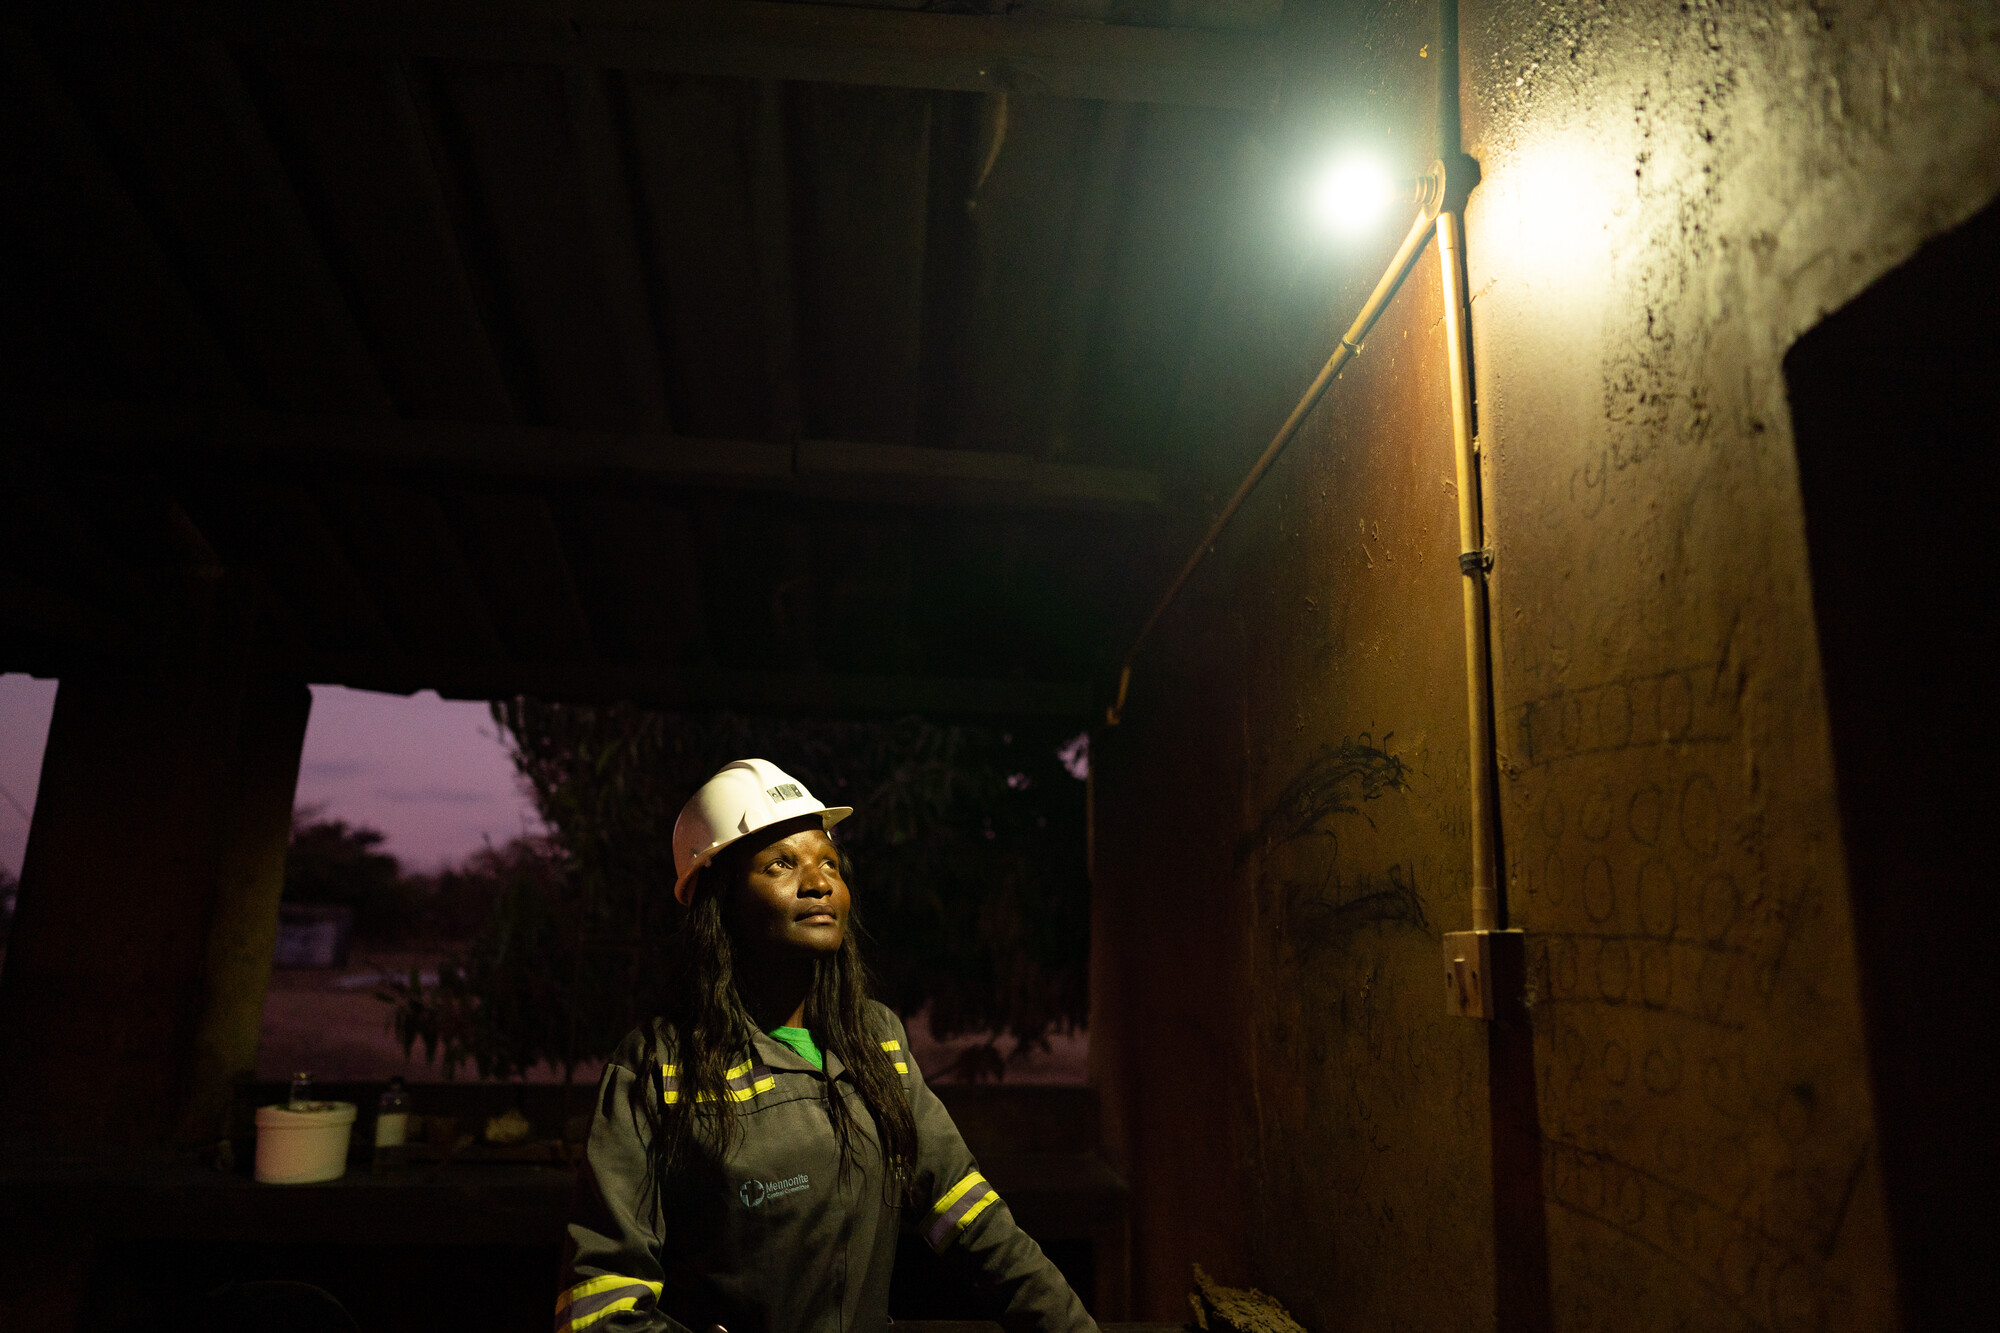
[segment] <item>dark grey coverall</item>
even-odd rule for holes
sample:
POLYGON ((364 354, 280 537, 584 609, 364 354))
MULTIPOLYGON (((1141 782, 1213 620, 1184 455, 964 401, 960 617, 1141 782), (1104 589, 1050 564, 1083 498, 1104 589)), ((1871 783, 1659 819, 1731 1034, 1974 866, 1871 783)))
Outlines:
MULTIPOLYGON (((555 1333, 699 1333, 716 1324, 733 1333, 880 1333, 887 1325, 887 1297, 903 1209, 891 1202, 872 1119, 840 1060, 829 1050, 824 1072, 761 1032, 731 1072, 730 1094, 738 1103, 739 1142, 726 1161, 702 1163, 669 1183, 657 1228, 649 1191, 645 1119, 633 1098, 654 1096, 640 1071, 645 1034, 635 1030, 615 1052, 601 1079, 565 1253, 564 1290, 555 1309, 555 1333), (853 1114, 855 1157, 842 1177, 837 1142, 822 1099, 825 1081, 832 1078, 853 1114)), ((883 1005, 870 1004, 879 1039, 903 1075, 919 1138, 919 1159, 909 1220, 954 1269, 1002 1298, 1006 1325, 1023 1333, 1096 1333, 1096 1326, 1070 1287, 984 1179, 946 1110, 919 1074, 901 1021, 883 1005)), ((677 1099, 676 1066, 667 1063, 666 1096, 677 1099)))

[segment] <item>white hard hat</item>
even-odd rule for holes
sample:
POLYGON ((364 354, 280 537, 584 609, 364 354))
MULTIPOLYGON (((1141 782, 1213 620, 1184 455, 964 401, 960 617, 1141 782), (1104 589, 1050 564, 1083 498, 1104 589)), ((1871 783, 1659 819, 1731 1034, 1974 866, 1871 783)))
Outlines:
POLYGON ((852 813, 852 807, 822 805, 802 784, 765 759, 745 759, 728 764, 697 790, 680 812, 674 828, 673 841, 677 877, 674 896, 684 905, 690 901, 695 873, 725 847, 762 828, 805 815, 820 814, 823 828, 829 828, 852 813))

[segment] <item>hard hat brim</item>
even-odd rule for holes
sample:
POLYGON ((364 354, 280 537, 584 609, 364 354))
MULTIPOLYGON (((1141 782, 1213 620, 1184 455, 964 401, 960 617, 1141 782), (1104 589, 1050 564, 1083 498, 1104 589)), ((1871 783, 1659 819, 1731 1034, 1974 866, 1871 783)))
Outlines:
MULTIPOLYGON (((683 907, 690 903, 695 879, 701 869, 710 863, 722 850, 773 825, 761 825, 715 843, 695 856, 687 872, 679 877, 674 886, 674 897, 683 907)), ((854 808, 845 806, 826 806, 817 811, 801 811, 774 822, 780 823, 814 814, 821 816, 823 829, 830 829, 853 813, 854 808)))

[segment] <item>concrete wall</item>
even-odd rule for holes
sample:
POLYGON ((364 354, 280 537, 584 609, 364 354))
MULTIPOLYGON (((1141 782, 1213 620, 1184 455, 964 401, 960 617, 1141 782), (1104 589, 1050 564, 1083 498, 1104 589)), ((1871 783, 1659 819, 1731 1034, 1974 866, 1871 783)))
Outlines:
MULTIPOLYGON (((1799 335, 2000 190, 2000 24, 1987 4, 1529 5, 1467 2, 1461 52, 1465 146, 1485 172, 1466 214, 1479 421, 1487 468, 1507 889, 1513 921, 1530 935, 1531 1042, 1444 1017, 1438 934, 1468 925, 1463 666, 1437 268, 1429 258, 1141 658, 1125 723, 1096 742, 1094 1056, 1110 1142, 1134 1181, 1140 1314, 1178 1317, 1189 1261, 1274 1292, 1311 1328, 1481 1328, 1619 1328, 1879 1328, 1895 1323, 1891 1260, 1783 357, 1799 335), (1537 1192, 1549 1276, 1523 1282, 1519 1189, 1537 1192), (1529 1161, 1510 1159, 1509 1118, 1525 1116, 1529 1161)), ((1331 259, 1246 210, 1177 414, 1177 439, 1217 501, 1275 425, 1372 282, 1394 236, 1331 259)), ((1428 4, 1376 4, 1291 15, 1298 49, 1323 51, 1325 84, 1293 84, 1274 127, 1244 148, 1244 199, 1276 198, 1303 146, 1347 123, 1415 163, 1427 156, 1436 17, 1428 4)))

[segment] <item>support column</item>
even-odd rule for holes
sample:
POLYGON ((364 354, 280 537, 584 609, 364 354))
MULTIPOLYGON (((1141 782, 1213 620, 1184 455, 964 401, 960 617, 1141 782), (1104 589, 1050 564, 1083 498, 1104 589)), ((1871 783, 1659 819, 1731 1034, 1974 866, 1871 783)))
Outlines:
POLYGON ((213 910, 207 936, 203 978, 178 1137, 181 1142, 207 1142, 227 1134, 235 1081, 254 1073, 265 1002, 272 968, 294 800, 311 697, 303 683, 263 679, 248 682, 239 719, 231 798, 225 811, 213 910))
POLYGON ((143 1154, 212 1141, 223 1132, 232 1081, 252 1068, 273 950, 289 819, 310 696, 301 683, 273 683, 254 668, 246 594, 223 579, 209 583, 179 648, 150 669, 66 675, 58 690, 0 995, 0 1138, 20 1152, 113 1156, 143 1154))

